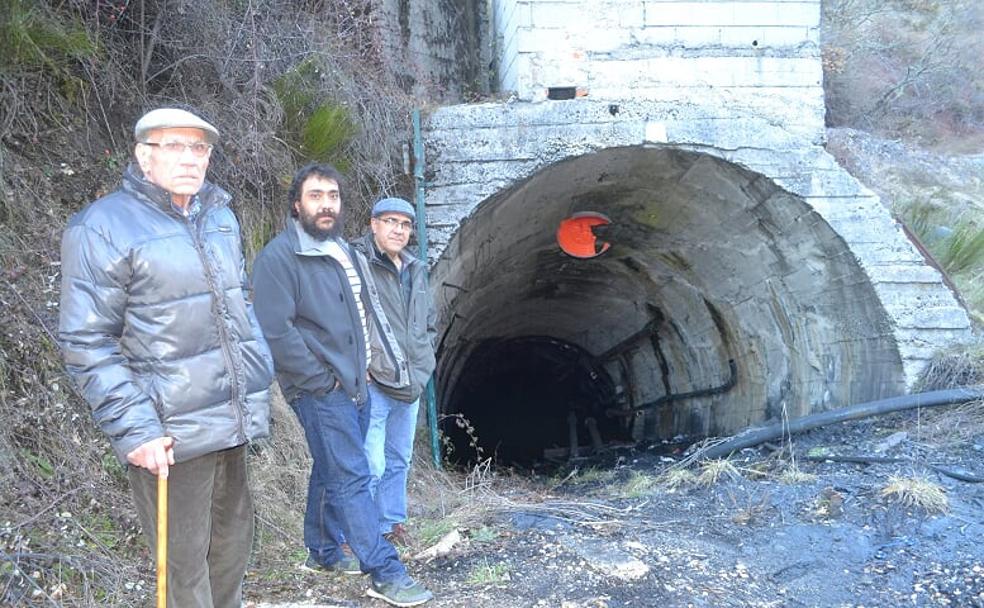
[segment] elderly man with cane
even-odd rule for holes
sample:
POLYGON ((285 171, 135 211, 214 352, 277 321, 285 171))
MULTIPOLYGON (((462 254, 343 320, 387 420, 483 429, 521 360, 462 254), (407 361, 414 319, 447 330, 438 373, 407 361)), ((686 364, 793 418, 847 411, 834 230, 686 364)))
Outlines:
POLYGON ((268 390, 273 376, 272 359, 248 301, 239 227, 227 193, 204 179, 218 129, 193 113, 168 107, 146 113, 135 125, 135 162, 126 169, 120 189, 88 205, 71 219, 62 238, 62 284, 59 335, 68 371, 90 405, 96 424, 106 433, 119 460, 125 464, 138 515, 152 548, 157 548, 158 478, 168 478, 170 520, 180 523, 180 534, 169 535, 167 551, 167 605, 176 608, 241 608, 242 585, 253 533, 253 510, 246 473, 246 442, 269 434, 268 390))

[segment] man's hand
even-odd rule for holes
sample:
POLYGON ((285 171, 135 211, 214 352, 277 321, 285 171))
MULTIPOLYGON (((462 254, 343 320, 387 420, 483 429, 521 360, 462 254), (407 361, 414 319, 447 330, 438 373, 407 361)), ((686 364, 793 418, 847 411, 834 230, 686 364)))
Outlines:
POLYGON ((173 449, 174 440, 170 437, 162 437, 147 442, 127 454, 127 459, 130 464, 148 469, 152 474, 164 477, 168 477, 169 465, 175 464, 173 449))

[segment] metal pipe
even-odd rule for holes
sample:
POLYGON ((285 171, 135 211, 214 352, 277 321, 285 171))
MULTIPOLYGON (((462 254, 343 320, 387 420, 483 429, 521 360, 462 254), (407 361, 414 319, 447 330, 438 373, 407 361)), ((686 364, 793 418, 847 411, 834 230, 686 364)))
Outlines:
MULTIPOLYGON (((429 258, 426 217, 425 182, 425 163, 421 124, 420 109, 414 109, 411 115, 413 134, 415 197, 416 209, 417 235, 419 250, 419 256, 423 261, 425 270, 424 275, 429 282, 429 258)), ((436 391, 433 373, 428 381, 425 393, 426 407, 433 463, 436 468, 441 469, 440 444, 437 425, 437 406, 436 391)))
POLYGON ((737 368, 734 360, 729 360, 729 365, 730 377, 726 382, 718 386, 684 393, 672 394, 663 396, 651 401, 630 409, 623 409, 615 408, 606 410, 606 414, 611 417, 621 416, 625 417, 634 415, 644 410, 650 409, 665 404, 681 400, 709 396, 726 392, 732 388, 737 384, 737 368))
POLYGON ((632 347, 641 339, 649 335, 654 331, 656 324, 655 319, 648 322, 640 329, 604 352, 596 357, 599 362, 603 362, 615 357, 632 347))
POLYGON ((569 460, 573 461, 579 457, 579 451, 577 427, 577 414, 572 410, 567 416, 567 420, 569 439, 569 460))
POLYGON ((704 459, 720 458, 747 447, 751 447, 782 436, 795 434, 825 425, 922 407, 932 407, 959 404, 984 399, 984 387, 979 386, 935 391, 906 395, 859 404, 806 416, 786 422, 781 422, 765 427, 750 429, 719 444, 711 446, 699 452, 698 457, 704 459))

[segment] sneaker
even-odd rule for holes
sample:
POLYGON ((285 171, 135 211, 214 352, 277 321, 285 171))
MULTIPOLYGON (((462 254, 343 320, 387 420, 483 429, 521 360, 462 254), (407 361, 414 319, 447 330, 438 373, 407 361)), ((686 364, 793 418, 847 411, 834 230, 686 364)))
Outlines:
POLYGON ((403 524, 397 523, 392 527, 391 531, 382 535, 392 544, 401 547, 408 547, 411 543, 411 538, 409 533, 403 524))
POLYGON ((316 559, 313 555, 309 554, 305 562, 301 566, 302 569, 314 572, 330 572, 355 575, 362 574, 360 561, 354 556, 346 554, 343 558, 331 564, 323 564, 316 559))
POLYGON ((403 607, 417 606, 433 599, 433 594, 408 576, 401 580, 390 582, 379 582, 373 581, 365 593, 369 596, 380 599, 394 606, 403 607))

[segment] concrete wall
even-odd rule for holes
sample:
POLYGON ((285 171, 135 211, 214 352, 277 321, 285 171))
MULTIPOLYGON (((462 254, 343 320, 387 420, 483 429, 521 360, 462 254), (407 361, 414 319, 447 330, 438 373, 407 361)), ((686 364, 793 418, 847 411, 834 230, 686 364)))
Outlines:
POLYGON ((487 93, 490 85, 488 66, 491 60, 488 32, 487 0, 439 0, 424 2, 409 0, 380 0, 376 6, 374 16, 381 41, 384 62, 397 77, 404 89, 421 101, 437 101, 448 103, 467 101, 478 95, 487 93))
MULTIPOLYGON (((560 102, 489 104, 443 108, 431 114, 426 124, 428 163, 428 218, 433 263, 452 265, 462 246, 457 244, 447 256, 441 254, 457 237, 462 221, 467 221, 482 205, 495 206, 504 194, 542 170, 563 161, 622 147, 674 149, 701 153, 763 176, 816 212, 816 221, 823 221, 846 245, 845 251, 881 304, 886 322, 883 330, 890 333, 898 349, 901 382, 911 385, 934 351, 970 337, 969 318, 943 282, 939 273, 926 263, 876 196, 847 174, 822 147, 822 127, 801 106, 797 92, 759 98, 735 98, 732 91, 712 91, 697 100, 682 97, 674 102, 603 102, 584 99, 560 102)), ((816 276, 815 281, 830 281, 836 277, 816 276)), ((702 232, 696 228, 691 235, 698 242, 702 232)))
POLYGON ((513 91, 520 100, 537 101, 546 98, 549 87, 577 87, 582 95, 604 99, 659 98, 670 88, 813 88, 821 85, 822 74, 819 59, 820 0, 726 1, 624 0, 493 0, 497 47, 498 85, 501 91, 513 91))
POLYGON ((435 295, 446 354, 441 377, 447 390, 472 349, 483 340, 529 335, 551 335, 598 354, 618 336, 632 335, 659 311, 666 319, 660 338, 663 354, 631 354, 633 387, 621 387, 634 403, 722 384, 730 358, 738 361, 739 381, 733 391, 649 416, 639 434, 651 437, 683 432, 726 433, 782 412, 792 416, 905 391, 937 350, 972 338, 968 316, 936 271, 911 244, 878 198, 843 170, 826 151, 821 67, 818 40, 820 1, 491 0, 499 87, 516 93, 508 102, 442 107, 425 119, 428 221, 435 295), (551 240, 561 218, 586 209, 612 216, 611 251, 589 263, 573 262, 551 240), (547 100, 550 87, 575 87, 579 96, 567 101, 547 100))

